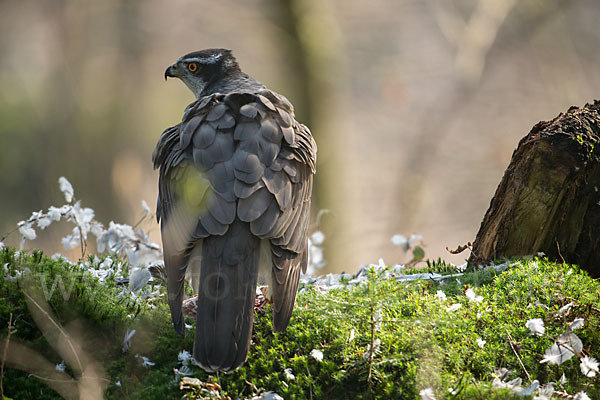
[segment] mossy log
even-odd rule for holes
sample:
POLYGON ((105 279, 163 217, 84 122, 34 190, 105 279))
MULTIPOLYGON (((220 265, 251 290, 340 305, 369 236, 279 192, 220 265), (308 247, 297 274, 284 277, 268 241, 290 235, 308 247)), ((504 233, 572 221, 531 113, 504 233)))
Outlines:
POLYGON ((470 262, 485 263, 502 257, 523 256, 541 252, 556 260, 580 265, 594 276, 600 276, 600 101, 596 100, 593 104, 588 104, 582 108, 574 107, 550 121, 539 122, 520 142, 490 204, 473 245, 470 262))

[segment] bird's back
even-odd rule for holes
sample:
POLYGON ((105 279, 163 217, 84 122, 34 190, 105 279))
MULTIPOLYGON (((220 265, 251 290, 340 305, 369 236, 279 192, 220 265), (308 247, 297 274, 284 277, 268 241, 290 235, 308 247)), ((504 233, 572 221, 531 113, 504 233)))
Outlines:
POLYGON ((267 271, 273 302, 275 330, 283 330, 288 324, 295 299, 300 271, 306 268, 307 254, 307 235, 312 184, 316 155, 316 147, 308 129, 295 121, 292 106, 284 97, 265 89, 256 91, 240 90, 206 96, 188 106, 181 124, 164 132, 154 153, 155 167, 160 168, 158 214, 162 221, 161 226, 168 278, 169 298, 174 325, 183 334, 183 318, 181 312, 185 269, 198 270, 199 283, 194 289, 199 294, 194 357, 207 371, 235 369, 244 362, 247 356, 252 328, 254 300, 260 262, 267 263, 261 268, 267 271))

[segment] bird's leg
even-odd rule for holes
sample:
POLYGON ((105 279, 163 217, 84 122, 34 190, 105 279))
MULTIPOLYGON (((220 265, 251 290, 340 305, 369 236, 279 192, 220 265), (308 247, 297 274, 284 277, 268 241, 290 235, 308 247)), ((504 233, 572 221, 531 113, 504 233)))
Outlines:
POLYGON ((254 310, 263 313, 266 305, 267 304, 271 305, 272 304, 272 300, 269 294, 268 287, 269 286, 259 286, 256 295, 254 310))
POLYGON ((198 295, 194 296, 184 300, 182 304, 182 308, 183 314, 191 318, 196 319, 197 311, 197 307, 198 295))

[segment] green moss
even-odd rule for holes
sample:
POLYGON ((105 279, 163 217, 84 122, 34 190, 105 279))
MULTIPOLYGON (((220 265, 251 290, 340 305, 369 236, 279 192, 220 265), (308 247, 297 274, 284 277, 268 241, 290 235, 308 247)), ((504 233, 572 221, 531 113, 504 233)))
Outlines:
MULTIPOLYGON (((290 326, 284 333, 273 334, 269 308, 256 316, 252 345, 247 364, 230 374, 211 375, 194 368, 195 376, 204 382, 219 382, 222 394, 237 398, 247 398, 262 390, 273 390, 287 399, 320 398, 336 399, 361 398, 419 399, 419 390, 432 388, 438 399, 517 399, 513 392, 491 388, 492 372, 499 367, 508 368, 527 382, 526 375, 513 351, 514 347, 531 378, 543 382, 557 382, 564 372, 567 379, 565 390, 571 394, 584 389, 591 398, 600 398, 598 378, 586 378, 580 373, 577 356, 559 366, 539 363, 543 353, 575 317, 585 318, 585 326, 577 331, 587 353, 599 358, 600 285, 575 267, 537 260, 519 262, 502 273, 493 269, 467 272, 458 279, 449 278, 443 283, 427 280, 398 283, 371 272, 370 279, 357 287, 332 290, 326 293, 310 288, 299 294, 290 326), (541 337, 531 336, 524 323, 530 318, 543 318, 547 333, 541 337), (371 342, 371 332, 381 343, 370 364, 367 350, 371 342), (470 286, 485 299, 478 303, 469 301, 463 292, 470 286), (556 310, 570 302, 575 303, 566 316, 556 317, 556 310), (323 362, 310 355, 313 348, 323 352, 323 362), (434 294, 441 289, 448 298, 444 303, 434 294), (446 308, 456 302, 463 306, 452 313, 446 308), (284 371, 290 367, 296 379, 288 380, 284 371), (482 349, 476 344, 479 337, 487 342, 482 349), (549 306, 549 312, 535 303, 549 306)), ((11 275, 26 268, 52 282, 58 276, 68 279, 76 277, 73 293, 66 301, 57 291, 50 299, 49 304, 64 326, 77 319, 86 326, 85 347, 103 366, 111 382, 106 393, 106 398, 151 399, 181 398, 182 394, 172 369, 181 367, 176 356, 183 349, 192 350, 193 334, 181 338, 174 333, 164 298, 154 307, 126 296, 118 298, 120 289, 114 285, 86 279, 81 267, 50 259, 38 253, 16 256, 12 249, 0 250, 0 267, 6 263, 11 275), (127 353, 120 351, 126 328, 135 328, 137 332, 127 353), (156 363, 153 367, 144 368, 135 356, 138 352, 156 363)), ((9 312, 18 315, 14 337, 28 344, 52 362, 60 363, 61 357, 49 345, 30 316, 22 292, 15 281, 7 280, 0 268, 0 336, 5 336, 9 312)), ((8 397, 54 399, 58 396, 37 379, 28 378, 26 373, 7 369, 4 386, 8 397)), ((201 398, 207 393, 188 390, 188 398, 201 398)), ((432 271, 455 273, 453 269, 432 265, 432 271)))

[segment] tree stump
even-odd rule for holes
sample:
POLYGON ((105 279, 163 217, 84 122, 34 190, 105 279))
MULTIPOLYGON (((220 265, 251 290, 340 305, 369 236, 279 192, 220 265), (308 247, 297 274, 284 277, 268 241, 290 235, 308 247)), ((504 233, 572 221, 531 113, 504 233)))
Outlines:
POLYGON ((551 121, 540 121, 520 142, 490 204, 475 240, 469 262, 482 264, 504 257, 532 255, 541 251, 554 260, 577 264, 594 276, 600 276, 600 100, 581 108, 572 107, 551 121))

